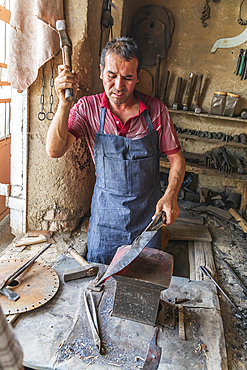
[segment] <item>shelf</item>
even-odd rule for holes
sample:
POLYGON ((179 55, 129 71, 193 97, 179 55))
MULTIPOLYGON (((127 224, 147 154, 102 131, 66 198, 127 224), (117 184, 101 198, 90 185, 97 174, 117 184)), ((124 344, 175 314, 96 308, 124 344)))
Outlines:
POLYGON ((169 113, 180 114, 192 116, 199 117, 197 118, 202 117, 210 119, 214 119, 231 121, 238 122, 246 123, 247 125, 247 119, 245 119, 238 117, 231 117, 225 116, 213 115, 206 113, 200 113, 198 114, 191 111, 176 110, 169 108, 168 109, 169 113))
MULTIPOLYGON (((241 181, 240 182, 246 183, 247 179, 247 175, 241 175, 236 173, 232 174, 226 173, 227 172, 222 172, 217 169, 209 168, 202 165, 196 164, 186 163, 186 171, 188 172, 192 172, 198 174, 202 174, 210 176, 225 178, 241 181)), ((170 168, 170 164, 168 159, 162 158, 160 158, 160 168, 170 168)))
POLYGON ((210 144, 220 144, 223 146, 224 146, 228 145, 237 147, 246 148, 247 150, 247 144, 243 144, 239 142, 229 141, 230 142, 223 141, 216 139, 211 139, 203 137, 199 137, 199 136, 182 133, 179 133, 177 134, 179 138, 191 139, 192 140, 197 140, 209 143, 210 144))

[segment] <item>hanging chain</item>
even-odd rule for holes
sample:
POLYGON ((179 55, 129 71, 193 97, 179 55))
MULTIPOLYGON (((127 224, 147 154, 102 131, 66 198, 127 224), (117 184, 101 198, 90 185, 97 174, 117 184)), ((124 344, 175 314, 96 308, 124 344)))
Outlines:
POLYGON ((53 75, 54 67, 54 58, 52 58, 51 61, 51 68, 50 85, 50 93, 49 100, 50 108, 48 113, 47 111, 46 117, 48 120, 52 120, 54 115, 54 112, 52 111, 53 99, 53 95, 54 79, 53 75))
POLYGON ((202 14, 201 19, 201 20, 203 27, 207 27, 207 25, 206 20, 210 18, 210 9, 209 4, 210 0, 206 0, 202 14))
POLYGON ((242 0, 241 5, 240 3, 239 16, 238 23, 241 25, 247 25, 247 20, 243 21, 243 19, 241 17, 242 6, 245 0, 242 0))
POLYGON ((38 118, 41 122, 42 121, 44 120, 46 115, 45 116, 44 107, 44 89, 45 83, 44 70, 45 66, 42 66, 42 70, 41 85, 41 94, 40 99, 41 109, 39 113, 38 114, 38 118))

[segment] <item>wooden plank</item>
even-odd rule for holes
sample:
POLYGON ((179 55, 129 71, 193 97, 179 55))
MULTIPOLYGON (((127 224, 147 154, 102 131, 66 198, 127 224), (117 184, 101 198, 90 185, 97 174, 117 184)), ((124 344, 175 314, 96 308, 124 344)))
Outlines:
POLYGON ((232 216, 231 215, 229 212, 223 209, 210 205, 208 206, 207 207, 207 211, 208 211, 217 215, 226 219, 227 220, 231 219, 232 216))
POLYGON ((6 69, 7 68, 7 64, 5 63, 0 63, 0 68, 5 68, 6 69))
POLYGON ((230 208, 229 211, 230 213, 235 219, 238 223, 238 224, 246 234, 247 232, 247 223, 234 209, 230 208))
POLYGON ((196 280, 195 269, 195 259, 194 246, 194 242, 190 241, 189 243, 188 241, 188 250, 189 258, 190 274, 190 280, 196 280))
POLYGON ((178 307, 179 329, 179 339, 182 340, 186 340, 185 327, 185 319, 184 310, 185 310, 183 305, 179 305, 178 307))
POLYGON ((0 86, 11 86, 11 84, 9 82, 5 81, 0 81, 0 86))
POLYGON ((177 219, 178 222, 187 222, 189 223, 203 225, 204 223, 204 219, 203 217, 199 215, 195 215, 190 213, 186 211, 180 210, 180 214, 177 219))
POLYGON ((242 216, 244 216, 246 211, 247 199, 247 183, 246 181, 243 185, 241 199, 240 212, 242 216))
POLYGON ((206 225, 198 225, 179 222, 176 222, 172 225, 167 226, 170 236, 170 240, 180 240, 197 241, 195 240, 202 241, 206 241, 211 242, 212 238, 206 225))
POLYGON ((11 98, 6 98, 8 99, 0 99, 0 103, 11 103, 11 98))
POLYGON ((203 243, 201 242, 195 241, 194 244, 195 263, 195 280, 198 281, 202 281, 203 279, 203 274, 200 269, 199 266, 206 266, 206 261, 204 252, 203 243))

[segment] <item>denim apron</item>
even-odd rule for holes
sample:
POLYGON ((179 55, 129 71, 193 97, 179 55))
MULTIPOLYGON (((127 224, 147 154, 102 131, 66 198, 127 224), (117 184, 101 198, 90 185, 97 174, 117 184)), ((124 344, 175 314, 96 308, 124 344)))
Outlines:
MULTIPOLYGON (((87 260, 109 265, 119 246, 131 244, 134 240, 145 228, 150 222, 155 212, 156 204, 162 195, 161 193, 159 177, 159 156, 158 137, 157 133, 154 129, 148 111, 144 111, 149 133, 142 138, 135 140, 116 135, 104 134, 104 128, 106 108, 101 108, 99 132, 95 135, 95 146, 94 150, 95 158, 96 180, 92 201, 88 235, 88 245, 87 260)), ((159 231, 149 243, 147 247, 161 249, 161 235, 159 231)))

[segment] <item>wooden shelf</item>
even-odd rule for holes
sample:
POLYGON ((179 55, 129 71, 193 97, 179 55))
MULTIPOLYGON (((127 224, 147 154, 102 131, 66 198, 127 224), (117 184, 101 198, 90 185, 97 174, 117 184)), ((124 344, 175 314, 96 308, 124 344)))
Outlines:
POLYGON ((239 142, 229 141, 230 142, 223 141, 216 139, 211 139, 203 137, 199 137, 199 136, 182 133, 177 133, 178 137, 184 138, 186 139, 197 140, 206 142, 210 144, 220 144, 223 146, 224 146, 228 145, 237 147, 246 148, 247 150, 247 144, 243 144, 239 142))
POLYGON ((198 118, 202 117, 210 119, 214 119, 231 121, 238 122, 246 123, 247 125, 247 119, 243 119, 239 117, 230 117, 226 116, 212 115, 208 113, 200 113, 198 114, 191 111, 176 110, 169 108, 168 109, 168 110, 170 113, 186 115, 198 117, 198 118))
MULTIPOLYGON (((197 164, 186 163, 186 171, 188 172, 192 172, 198 174, 205 174, 205 175, 231 179, 240 181, 245 183, 247 180, 247 175, 241 175, 236 173, 232 174, 226 173, 227 172, 222 172, 217 169, 210 168, 197 164)), ((162 158, 160 158, 160 167, 163 168, 170 168, 170 164, 168 159, 162 158)))

